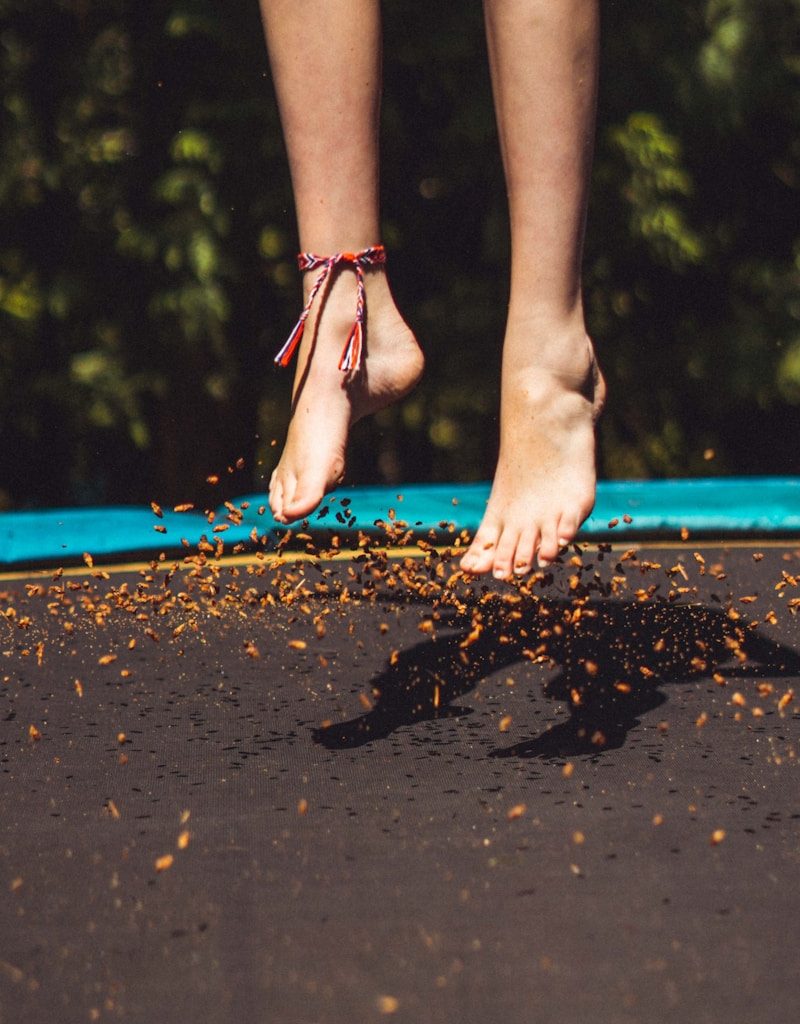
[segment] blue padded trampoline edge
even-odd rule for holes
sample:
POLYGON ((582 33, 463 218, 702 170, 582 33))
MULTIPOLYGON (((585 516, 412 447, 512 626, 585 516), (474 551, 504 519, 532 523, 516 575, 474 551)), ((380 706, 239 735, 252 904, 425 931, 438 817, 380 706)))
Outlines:
MULTIPOLYGON (((707 535, 765 534, 800 535, 800 477, 749 477, 634 481, 600 481, 594 511, 581 529, 579 540, 600 539, 615 534, 636 537, 677 533, 682 528, 707 535)), ((114 506, 5 512, 0 515, 0 565, 19 566, 75 560, 85 552, 106 560, 115 555, 147 554, 179 548, 184 537, 192 548, 203 536, 212 537, 211 528, 204 514, 166 511, 158 519, 150 507, 114 506)), ((397 518, 418 531, 440 530, 452 523, 456 530, 477 528, 489 495, 489 482, 461 484, 419 484, 344 487, 327 498, 321 509, 308 518, 313 528, 330 528, 342 535, 375 528, 375 521, 387 519, 391 508, 397 518)), ((232 523, 224 535, 226 546, 247 541, 255 526, 259 536, 286 529, 271 518, 262 494, 238 497, 233 504, 249 503, 240 526, 232 523)), ((229 511, 223 505, 217 516, 221 522, 229 511)))

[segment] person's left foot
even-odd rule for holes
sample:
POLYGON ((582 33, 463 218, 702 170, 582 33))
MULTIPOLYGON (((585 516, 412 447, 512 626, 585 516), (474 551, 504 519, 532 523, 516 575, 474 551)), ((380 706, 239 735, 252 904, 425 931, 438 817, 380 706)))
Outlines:
POLYGON ((581 325, 581 330, 544 332, 543 342, 537 345, 536 331, 507 331, 501 404, 501 435, 499 460, 487 508, 480 527, 460 564, 463 570, 476 574, 490 572, 500 580, 530 572, 536 558, 543 568, 557 556, 560 547, 572 540, 594 505, 596 481, 594 428, 605 398, 605 384, 595 358, 593 348, 581 325))

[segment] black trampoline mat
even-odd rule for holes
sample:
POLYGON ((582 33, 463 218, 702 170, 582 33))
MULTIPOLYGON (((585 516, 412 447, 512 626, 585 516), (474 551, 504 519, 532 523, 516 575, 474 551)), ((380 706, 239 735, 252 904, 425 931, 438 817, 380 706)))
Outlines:
POLYGON ((367 1021, 616 1024, 793 1022, 799 1018, 800 792, 798 781, 799 632, 800 553, 795 546, 694 546, 690 543, 629 554, 590 547, 526 590, 478 581, 447 583, 451 567, 434 552, 417 561, 301 562, 255 574, 244 566, 154 571, 37 578, 2 582, 2 631, 2 922, 0 926, 0 1021, 330 1024, 367 1021))

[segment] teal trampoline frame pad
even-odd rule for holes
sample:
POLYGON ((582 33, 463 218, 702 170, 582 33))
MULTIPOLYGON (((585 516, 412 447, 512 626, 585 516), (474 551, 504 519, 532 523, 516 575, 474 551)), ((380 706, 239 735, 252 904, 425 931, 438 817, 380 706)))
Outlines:
MULTIPOLYGON (((594 511, 581 528, 578 540, 660 538, 679 534, 682 529, 703 537, 758 536, 800 536, 800 477, 748 477, 636 481, 600 481, 594 511)), ((214 534, 206 516, 198 512, 176 513, 165 509, 161 518, 156 517, 150 507, 112 506, 5 512, 0 515, 0 565, 19 567, 76 563, 87 552, 97 561, 129 556, 191 551, 203 537, 211 541, 222 535, 228 554, 234 544, 251 544, 254 527, 258 538, 276 541, 287 529, 272 518, 262 493, 234 499, 236 507, 248 502, 241 523, 230 523, 224 534, 214 534)), ((374 533, 393 517, 421 535, 433 530, 443 542, 465 529, 471 533, 478 527, 489 499, 489 482, 459 484, 445 483, 343 487, 327 497, 307 521, 310 533, 335 532, 344 540, 361 532, 374 533)), ((223 505, 217 512, 217 523, 224 522, 229 510, 223 505)))

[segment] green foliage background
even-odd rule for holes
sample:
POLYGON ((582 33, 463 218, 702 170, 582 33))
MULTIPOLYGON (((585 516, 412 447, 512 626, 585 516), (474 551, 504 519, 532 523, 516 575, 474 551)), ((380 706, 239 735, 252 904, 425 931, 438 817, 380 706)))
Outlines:
MULTIPOLYGON (((258 488, 274 464, 288 413, 289 377, 271 364, 300 307, 288 176, 255 0, 0 0, 0 505, 203 499, 204 478, 243 455, 247 468, 236 489, 258 488)), ((606 477, 800 472, 800 47, 800 0, 601 0, 604 26, 598 142, 586 254, 586 298, 590 323, 610 385, 610 402, 601 427, 600 470, 606 477)), ((488 479, 493 467, 508 245, 503 183, 494 127, 480 4, 385 0, 384 215, 395 291, 429 356, 427 380, 406 403, 357 428, 350 460, 350 480, 488 479)))

